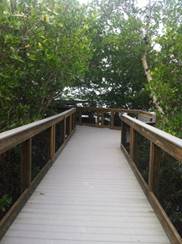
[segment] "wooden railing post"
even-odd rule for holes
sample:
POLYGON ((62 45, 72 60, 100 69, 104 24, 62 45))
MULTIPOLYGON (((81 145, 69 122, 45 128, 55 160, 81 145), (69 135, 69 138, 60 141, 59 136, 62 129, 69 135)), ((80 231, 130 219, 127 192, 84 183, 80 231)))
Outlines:
POLYGON ((135 149, 135 142, 136 134, 134 128, 130 127, 130 136, 129 140, 130 144, 130 149, 129 150, 130 156, 133 160, 134 159, 135 149))
MULTIPOLYGON (((123 129, 124 123, 122 121, 121 128, 121 139, 120 146, 124 145, 123 144, 123 136, 124 138, 123 129)), ((111 128, 112 128, 112 127, 111 126, 111 128)))
POLYGON ((72 114, 72 130, 74 130, 74 114, 72 114))
POLYGON ((51 160, 54 160, 56 148, 55 147, 56 140, 55 142, 56 138, 55 139, 56 134, 55 136, 56 130, 55 132, 56 128, 55 127, 57 126, 53 125, 52 126, 50 129, 50 156, 51 160))
POLYGON ((99 127, 104 127, 104 113, 101 112, 100 117, 101 115, 101 126, 99 127))
POLYGON ((74 112, 73 117, 73 130, 75 128, 76 124, 76 114, 74 112))
POLYGON ((100 110, 100 112, 97 112, 98 121, 97 122, 97 127, 103 127, 103 114, 100 110))
POLYGON ((149 177, 148 181, 149 183, 149 187, 150 191, 155 192, 158 181, 159 172, 160 164, 160 154, 159 149, 154 143, 150 142, 150 153, 149 170, 149 177))
POLYGON ((99 113, 100 112, 96 111, 97 121, 96 126, 99 127, 99 113))
POLYGON ((64 142, 66 138, 66 129, 67 125, 66 124, 66 117, 64 117, 64 142))
POLYGON ((69 131, 70 136, 71 135, 72 129, 72 113, 69 118, 69 128, 70 126, 69 131))
POLYGON ((83 124, 82 123, 82 114, 81 109, 78 114, 79 114, 79 125, 83 124))
POLYGON ((75 128, 77 123, 76 122, 76 113, 74 113, 74 128, 75 128))
POLYGON ((21 190, 22 192, 27 188, 30 186, 31 182, 32 164, 32 140, 31 138, 22 143, 21 152, 21 190))
POLYGON ((114 112, 112 110, 111 115, 111 129, 115 128, 114 127, 114 112))

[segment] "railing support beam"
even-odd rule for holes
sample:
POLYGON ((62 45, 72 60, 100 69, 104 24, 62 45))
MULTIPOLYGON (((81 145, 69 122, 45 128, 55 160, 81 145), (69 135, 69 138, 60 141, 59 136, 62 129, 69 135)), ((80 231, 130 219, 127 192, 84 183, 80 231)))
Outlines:
POLYGON ((32 163, 32 140, 31 138, 22 143, 21 152, 21 192, 22 192, 27 188, 30 186, 31 182, 32 163))
POLYGON ((149 189, 153 192, 155 192, 157 186, 158 180, 159 171, 160 165, 160 154, 159 150, 160 150, 154 143, 150 142, 150 153, 149 170, 149 181, 148 179, 149 185, 149 189))
POLYGON ((130 140, 129 138, 130 144, 130 150, 129 148, 130 156, 133 160, 134 159, 135 149, 135 143, 136 135, 135 131, 131 126, 130 128, 130 140))
POLYGON ((70 115, 69 118, 69 134, 71 134, 72 130, 72 115, 70 115))
POLYGON ((50 129, 50 156, 51 160, 54 160, 56 148, 54 147, 56 147, 55 142, 56 138, 55 137, 55 129, 56 131, 55 126, 54 124, 50 129))
POLYGON ((66 129, 67 125, 66 122, 66 117, 64 117, 64 142, 66 138, 66 129))

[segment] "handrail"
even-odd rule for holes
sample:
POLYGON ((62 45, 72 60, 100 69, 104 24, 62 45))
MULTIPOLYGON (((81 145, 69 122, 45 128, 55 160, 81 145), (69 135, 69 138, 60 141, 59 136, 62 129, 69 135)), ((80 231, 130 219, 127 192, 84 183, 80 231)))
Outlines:
POLYGON ((23 190, 20 196, 0 222, 0 238, 1 238, 20 210, 26 200, 38 184, 50 167, 58 154, 63 148, 73 133, 76 125, 76 116, 78 124, 85 124, 90 126, 103 127, 107 127, 113 129, 121 129, 121 147, 127 158, 135 174, 155 211, 157 214, 172 243, 181 244, 181 239, 175 228, 164 211, 155 195, 155 191, 154 190, 157 183, 157 174, 159 170, 158 153, 158 148, 159 148, 180 161, 182 160, 182 140, 165 132, 150 125, 146 124, 147 123, 154 125, 156 120, 156 116, 155 113, 132 109, 131 110, 119 108, 106 108, 76 107, 54 116, 41 120, 4 132, 0 133, 0 156, 18 145, 21 145, 21 187, 23 190), (50 151, 50 159, 35 178, 32 180, 31 176, 32 152, 32 138, 42 132, 48 130, 49 134, 50 143, 49 147, 50 151), (149 170, 148 185, 145 181, 138 169, 134 161, 134 157, 136 141, 136 132, 137 132, 150 141, 150 151, 149 170), (61 123, 64 125, 63 134, 63 143, 56 153, 56 126, 61 123), (126 124, 129 129, 129 135, 127 135, 127 140, 129 143, 129 151, 126 150, 123 143, 126 126, 126 124), (116 116, 119 123, 115 123, 116 116), (83 121, 85 118, 86 115, 86 123, 83 121), (122 127, 120 123, 122 120, 122 127))
POLYGON ((156 117, 155 113, 151 112, 144 111, 137 109, 133 109, 113 108, 105 108, 97 107, 99 108, 91 107, 78 107, 76 108, 77 112, 77 120, 79 125, 87 125, 91 126, 108 128, 115 129, 121 129, 121 125, 120 116, 121 114, 126 113, 130 114, 136 117, 137 118, 139 118, 147 123, 153 124, 153 126, 156 122, 156 117))
POLYGON ((114 111, 112 112, 124 112, 131 113, 135 114, 142 113, 150 115, 153 115, 153 112, 150 112, 139 109, 132 109, 116 108, 111 108, 95 107, 78 107, 76 108, 79 112, 79 110, 84 111, 97 111, 110 112, 114 111))
POLYGON ((58 123, 64 119, 66 117, 76 112, 76 110, 77 109, 73 108, 66 111, 56 115, 40 120, 30 123, 26 125, 21 126, 10 130, 0 133, 0 154, 8 150, 12 147, 14 147, 24 141, 31 137, 32 137, 39 133, 45 129, 58 123), (15 137, 15 141, 14 139, 15 137))
POLYGON ((124 122, 132 128, 139 132, 140 133, 146 138, 162 149, 169 154, 175 158, 180 161, 182 160, 182 139, 181 139, 170 134, 155 127, 149 125, 145 123, 126 114, 123 114, 122 117, 122 121, 124 122))
MULTIPOLYGON (((20 144, 20 164, 21 172, 16 176, 20 178, 20 192, 17 200, 13 204, 4 216, 0 221, 0 240, 21 209, 25 202, 39 183, 53 163, 58 155, 64 147, 70 138, 74 131, 76 126, 76 110, 77 109, 73 108, 54 116, 47 118, 25 125, 19 127, 5 132, 0 133, 0 160, 11 150, 20 144), (45 132, 48 140, 48 155, 46 161, 44 165, 36 175, 35 177, 32 177, 32 165, 33 161, 32 156, 33 152, 32 145, 33 138, 38 135, 45 132), (61 135, 56 135, 56 131, 60 128, 62 128, 61 135), (60 136, 63 141, 60 142, 60 136)), ((40 153, 43 153, 42 148, 40 148, 40 153)))
POLYGON ((122 122, 121 137, 121 148, 125 154, 132 168, 148 199, 152 206, 171 241, 171 243, 180 244, 182 243, 182 239, 162 207, 157 197, 155 192, 158 182, 159 173, 161 157, 161 151, 165 152, 171 156, 178 161, 182 161, 182 139, 173 136, 166 132, 147 124, 124 113, 121 117, 122 122), (149 159, 148 179, 146 182, 137 166, 135 161, 136 149, 136 132, 141 135, 150 142, 149 159))

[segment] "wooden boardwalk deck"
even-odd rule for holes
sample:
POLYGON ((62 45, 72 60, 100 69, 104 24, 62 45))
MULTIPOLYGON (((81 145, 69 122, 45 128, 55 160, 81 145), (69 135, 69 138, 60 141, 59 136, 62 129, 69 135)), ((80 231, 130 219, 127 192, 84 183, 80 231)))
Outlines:
POLYGON ((117 243, 132 244, 138 243, 147 244, 166 244, 170 243, 159 222, 119 147, 120 143, 120 132, 115 130, 84 127, 77 127, 76 132, 54 164, 37 188, 3 238, 0 244, 107 244, 113 244, 117 243))

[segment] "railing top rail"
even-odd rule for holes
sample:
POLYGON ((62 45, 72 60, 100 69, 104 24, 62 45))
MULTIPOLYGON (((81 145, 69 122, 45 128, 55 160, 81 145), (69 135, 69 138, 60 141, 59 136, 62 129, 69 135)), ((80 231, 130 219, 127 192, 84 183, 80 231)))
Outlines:
POLYGON ((75 107, 59 114, 40 120, 30 123, 26 125, 21 126, 10 130, 0 133, 0 153, 2 153, 28 139, 32 137, 51 126, 61 121, 66 117, 77 111, 76 110, 75 107))
POLYGON ((152 112, 145 111, 138 109, 132 109, 116 108, 111 108, 95 107, 77 107, 77 110, 88 111, 88 112, 91 111, 104 111, 109 112, 109 111, 113 112, 111 111, 116 112, 121 112, 134 113, 138 114, 136 113, 141 113, 151 115, 155 114, 152 112))
POLYGON ((122 121, 129 125, 129 126, 133 128, 140 133, 145 137, 161 148, 172 156, 178 160, 182 161, 182 139, 179 138, 172 135, 157 128, 147 124, 126 114, 123 114, 121 117, 122 121))

